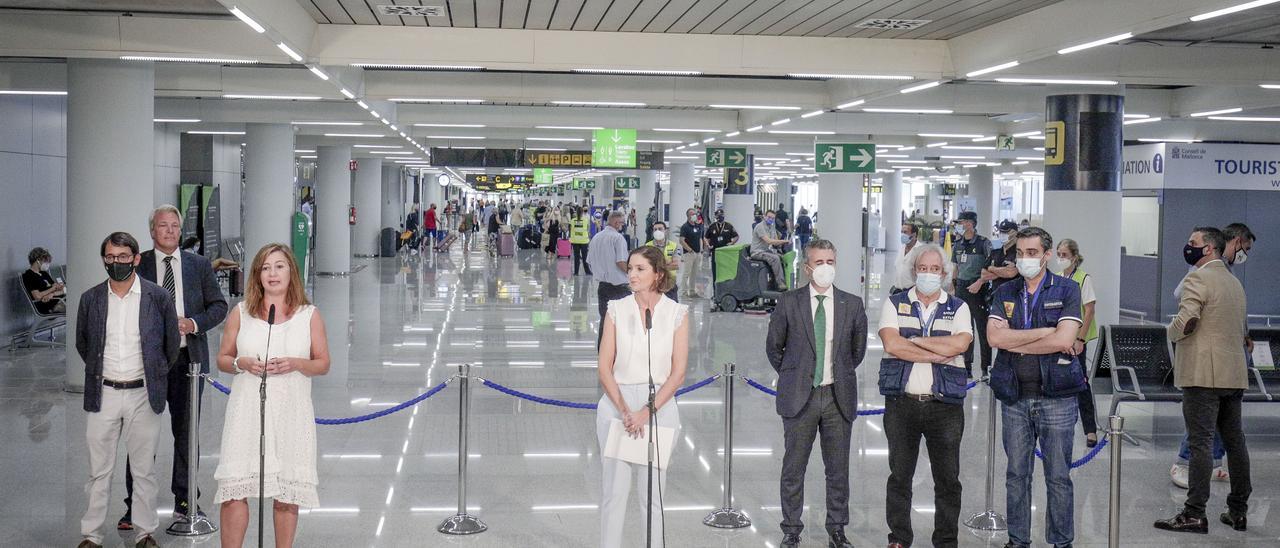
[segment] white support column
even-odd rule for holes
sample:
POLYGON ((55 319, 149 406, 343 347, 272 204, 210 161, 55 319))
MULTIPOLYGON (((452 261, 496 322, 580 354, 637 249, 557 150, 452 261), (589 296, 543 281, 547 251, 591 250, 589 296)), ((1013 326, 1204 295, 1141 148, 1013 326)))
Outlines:
MULTIPOLYGON (((246 258, 251 258, 264 246, 270 243, 290 243, 293 208, 283 206, 293 203, 293 191, 295 170, 294 149, 294 134, 291 124, 273 124, 251 123, 246 125, 245 187, 243 228, 244 246, 246 258)), ((240 205, 224 201, 225 207, 236 207, 240 205)))
POLYGON ((995 224, 994 211, 994 178, 993 169, 988 166, 978 166, 969 169, 968 184, 969 195, 976 201, 976 211, 978 218, 977 233, 990 237, 991 233, 991 227, 995 224))
POLYGON ((819 221, 817 227, 818 234, 824 239, 830 240, 837 248, 836 286, 855 295, 863 296, 862 237, 863 225, 862 202, 862 174, 820 174, 818 182, 819 188, 819 221))
POLYGON ((695 206, 694 199, 694 166, 690 163, 675 163, 670 166, 670 201, 671 207, 670 216, 677 227, 684 222, 686 210, 695 206))
POLYGON ((109 60, 69 59, 67 63, 67 243, 67 295, 66 389, 79 392, 84 388, 84 365, 75 347, 76 314, 82 292, 106 280, 99 245, 112 231, 130 232, 141 244, 148 241, 148 216, 151 210, 155 176, 154 69, 152 63, 109 60))
MULTIPOLYGON (((646 205, 637 213, 638 220, 643 219, 642 215, 648 211, 648 206, 654 205, 655 196, 659 193, 660 186, 658 179, 658 172, 653 170, 638 170, 636 173, 640 180, 641 189, 647 197, 646 205)), ((667 203, 668 199, 664 196, 661 202, 657 204, 656 219, 667 221, 663 211, 663 204, 667 203)))
POLYGON ((317 273, 346 275, 349 271, 351 263, 351 227, 348 222, 348 208, 352 205, 351 196, 350 146, 319 146, 318 151, 318 160, 316 186, 315 229, 315 269, 317 273))
POLYGON ((384 163, 381 170, 382 183, 381 202, 381 227, 398 228, 402 221, 404 206, 403 187, 401 183, 399 166, 391 163, 384 163))
POLYGON ((351 231, 351 251, 355 256, 376 257, 379 253, 379 233, 381 229, 381 213, 382 170, 383 158, 361 158, 356 172, 353 193, 353 201, 357 214, 356 224, 351 231))

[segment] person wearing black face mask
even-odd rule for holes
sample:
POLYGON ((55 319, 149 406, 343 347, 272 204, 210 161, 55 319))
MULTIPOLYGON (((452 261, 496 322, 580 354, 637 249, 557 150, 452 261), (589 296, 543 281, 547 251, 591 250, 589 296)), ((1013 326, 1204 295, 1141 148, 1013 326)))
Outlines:
POLYGON ((84 409, 87 413, 86 434, 90 472, 87 487, 87 509, 81 522, 82 548, 100 548, 104 539, 102 532, 109 500, 113 465, 122 435, 133 465, 136 544, 140 548, 158 546, 152 536, 158 527, 158 515, 155 509, 158 487, 154 455, 161 429, 161 416, 166 406, 168 372, 179 353, 179 326, 175 305, 167 290, 138 276, 134 270, 141 260, 137 240, 127 233, 115 232, 103 241, 100 252, 109 280, 87 290, 80 298, 76 324, 76 348, 85 365, 84 409))
POLYGON ((715 250, 722 247, 737 244, 739 236, 733 225, 725 220, 725 215, 723 209, 717 209, 714 215, 715 221, 707 229, 705 233, 705 238, 712 256, 712 270, 713 284, 716 277, 716 269, 715 250))

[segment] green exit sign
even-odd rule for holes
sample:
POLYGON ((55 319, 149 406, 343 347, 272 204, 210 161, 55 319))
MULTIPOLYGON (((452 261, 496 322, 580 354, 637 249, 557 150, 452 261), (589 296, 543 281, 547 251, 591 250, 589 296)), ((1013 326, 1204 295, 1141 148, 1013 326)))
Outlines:
POLYGON ((636 168, 636 129, 603 129, 594 131, 592 150, 592 165, 596 167, 617 168, 636 168))
POLYGON ((640 181, 639 177, 614 177, 615 189, 621 190, 640 189, 640 181))
POLYGON ((818 173, 873 173, 876 167, 875 160, 875 143, 815 143, 814 169, 818 173))

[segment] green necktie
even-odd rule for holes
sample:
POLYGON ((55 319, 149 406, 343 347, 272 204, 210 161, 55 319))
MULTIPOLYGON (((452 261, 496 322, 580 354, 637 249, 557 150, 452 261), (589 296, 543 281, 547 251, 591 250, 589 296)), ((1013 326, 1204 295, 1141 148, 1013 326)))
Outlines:
POLYGON ((815 343, 816 355, 816 363, 814 376, 813 387, 818 387, 823 383, 824 377, 825 353, 826 351, 825 344, 826 322, 825 311, 823 300, 827 297, 822 295, 817 295, 818 305, 814 318, 815 343))

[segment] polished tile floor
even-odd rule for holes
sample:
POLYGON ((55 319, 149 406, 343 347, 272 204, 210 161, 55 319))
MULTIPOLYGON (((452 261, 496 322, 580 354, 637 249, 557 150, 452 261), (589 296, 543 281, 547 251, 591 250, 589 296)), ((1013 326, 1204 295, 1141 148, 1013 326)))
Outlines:
MULTIPOLYGON (((522 400, 473 384, 467 506, 490 526, 486 533, 465 538, 438 534, 435 527, 457 509, 458 383, 439 394, 416 407, 365 423, 318 427, 321 506, 301 516, 298 546, 481 546, 488 547, 593 546, 597 542, 599 466, 593 411, 551 407, 522 400)), ((315 380, 314 398, 317 417, 349 417, 387 409, 452 376, 461 363, 475 364, 475 375, 537 395, 581 402, 596 402, 594 289, 590 277, 572 277, 568 260, 548 261, 531 251, 495 261, 480 253, 463 254, 456 245, 451 255, 357 260, 360 269, 347 278, 316 279, 313 293, 328 326, 334 358, 331 374, 315 380)), ((63 356, 60 350, 24 349, 0 355, 0 544, 7 546, 75 546, 87 466, 80 395, 62 393, 63 356)), ((736 505, 753 518, 753 527, 739 530, 713 530, 700 522, 722 499, 723 420, 719 382, 680 399, 683 430, 665 490, 669 547, 777 546, 781 536, 777 481, 782 449, 781 425, 769 397, 741 383, 737 391, 733 486, 736 505)), ((1254 490, 1247 534, 1214 523, 1208 536, 1171 534, 1151 529, 1151 521, 1175 513, 1186 493, 1170 484, 1167 471, 1182 432, 1179 407, 1168 404, 1129 404, 1121 408, 1140 447, 1125 446, 1121 546, 1280 546, 1280 524, 1271 516, 1272 504, 1280 501, 1280 406, 1246 405, 1254 490)), ((769 385, 774 377, 761 349, 768 317, 733 313, 710 313, 705 298, 694 303, 689 383, 717 373, 725 362, 736 362, 742 373, 769 385)), ((878 417, 868 417, 854 424, 850 537, 858 547, 885 544, 884 487, 888 453, 878 417)), ((1077 546, 1107 546, 1109 456, 1105 453, 1073 473, 1076 485, 1077 546)), ((979 387, 968 400, 962 474, 965 516, 983 510, 987 455, 987 392, 979 387)), ((206 391, 200 477, 206 495, 212 492, 225 400, 221 393, 206 391)), ((821 460, 814 452, 807 484, 806 546, 825 546, 821 460)), ((915 528, 924 546, 932 529, 931 479, 923 461, 916 478, 915 528)), ((859 380, 863 405, 876 408, 881 402, 875 383, 880 347, 875 339, 859 380)), ((962 527, 962 546, 1003 546, 1005 535, 975 533, 962 527)), ((1034 532, 1038 546, 1043 545, 1043 482, 1036 481, 1034 532)), ((165 546, 217 545, 216 535, 193 540, 160 535, 165 546)), ((1226 484, 1214 483, 1210 510, 1217 514, 1226 494, 1226 484)), ((161 485, 167 486, 171 447, 160 447, 161 485)), ((629 531, 642 540, 639 504, 628 518, 629 531)), ((996 509, 1003 512, 1003 481, 995 486, 996 509)), ((117 471, 114 498, 123 498, 122 472, 117 471)), ((122 538, 112 531, 107 545, 123 545, 122 538)), ((1004 458, 999 448, 994 459, 1002 476, 1004 458)), ((109 515, 117 518, 124 506, 116 501, 109 515)), ((1099 408, 1107 409, 1107 396, 1099 395, 1099 408)), ((159 507, 172 504, 165 490, 159 507)), ((1079 436, 1076 455, 1085 452, 1079 436)))

